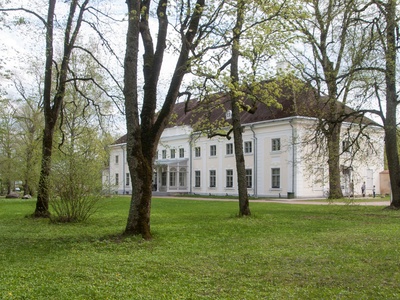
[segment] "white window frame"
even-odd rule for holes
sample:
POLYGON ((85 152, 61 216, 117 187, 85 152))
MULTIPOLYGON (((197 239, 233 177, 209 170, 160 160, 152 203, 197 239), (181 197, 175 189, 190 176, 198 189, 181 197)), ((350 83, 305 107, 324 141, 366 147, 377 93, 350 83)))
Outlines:
POLYGON ((115 185, 118 186, 119 184, 119 173, 115 173, 115 185))
POLYGON ((167 185, 167 172, 166 170, 162 170, 161 175, 161 186, 166 187, 167 185))
POLYGON ((210 188, 215 188, 217 186, 216 177, 216 170, 210 170, 209 172, 210 178, 209 176, 210 184, 210 188))
POLYGON ((226 155, 233 155, 233 143, 227 143, 226 146, 226 155))
POLYGON ((216 145, 210 145, 210 155, 211 157, 215 157, 217 154, 217 149, 216 145))
POLYGON ((178 175, 179 187, 186 187, 186 168, 180 168, 179 171, 178 175))
POLYGON ((233 169, 227 169, 226 172, 226 188, 233 188, 233 169))
POLYGON ((177 187, 177 169, 175 168, 171 168, 169 171, 169 186, 172 187, 177 187))
POLYGON ((281 182, 280 178, 281 176, 280 172, 280 168, 271 168, 271 188, 274 189, 280 189, 281 187, 281 182))
POLYGON ((253 145, 252 141, 245 141, 244 144, 244 152, 245 154, 249 154, 253 153, 253 145))
POLYGON ((197 158, 201 157, 201 147, 197 146, 199 147, 195 147, 195 156, 194 154, 195 158, 197 158))
POLYGON ((271 139, 271 150, 272 152, 276 152, 281 151, 281 139, 279 138, 275 138, 271 139))
POLYGON ((245 170, 246 174, 246 184, 247 188, 253 188, 253 173, 252 169, 247 169, 245 170))
POLYGON ((201 187, 201 171, 199 170, 195 170, 195 187, 197 188, 201 187))

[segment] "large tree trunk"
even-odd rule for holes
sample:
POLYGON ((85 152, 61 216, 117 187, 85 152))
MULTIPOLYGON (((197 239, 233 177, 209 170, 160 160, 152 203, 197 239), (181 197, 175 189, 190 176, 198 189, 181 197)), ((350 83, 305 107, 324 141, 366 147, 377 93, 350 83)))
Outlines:
POLYGON ((42 159, 40 176, 39 181, 38 194, 37 198, 36 207, 34 214, 35 217, 49 217, 49 187, 50 189, 49 178, 51 169, 52 149, 53 145, 53 141, 54 125, 50 124, 46 121, 43 138, 42 159))
POLYGON ((154 50, 148 22, 149 18, 151 1, 127 0, 129 16, 126 51, 124 66, 124 90, 127 133, 127 158, 132 180, 132 197, 125 234, 134 235, 140 235, 145 239, 151 239, 150 222, 153 166, 154 156, 158 142, 164 129, 167 125, 175 103, 184 76, 187 72, 189 65, 189 53, 193 46, 193 40, 197 33, 200 19, 204 5, 205 0, 197 0, 195 9, 191 11, 190 20, 182 29, 182 34, 186 29, 186 34, 182 35, 182 44, 178 60, 163 106, 156 117, 155 113, 157 97, 157 87, 165 49, 168 23, 167 16, 167 0, 159 0, 157 14, 159 21, 159 26, 157 40, 157 45, 154 50), (144 46, 144 95, 142 111, 139 120, 138 85, 138 78, 137 74, 138 64, 139 34, 141 34, 144 46))
POLYGON ((340 154, 340 150, 341 128, 342 124, 340 120, 344 114, 344 105, 338 105, 337 95, 338 97, 337 75, 338 71, 333 69, 333 63, 329 61, 326 53, 324 51, 325 63, 323 64, 324 72, 328 89, 328 103, 327 107, 329 107, 327 130, 325 130, 325 135, 327 142, 329 178, 329 199, 339 199, 343 197, 341 186, 340 154))
POLYGON ((44 104, 45 124, 43 139, 42 157, 40 177, 39 179, 38 194, 35 211, 33 215, 36 217, 48 217, 49 213, 48 209, 49 205, 49 176, 51 168, 51 160, 53 139, 54 121, 51 125, 49 122, 51 119, 51 90, 52 82, 53 46, 53 22, 56 0, 51 0, 49 3, 46 27, 46 56, 45 71, 43 100, 44 104))
POLYGON ((340 124, 334 124, 332 129, 327 137, 328 151, 328 158, 329 180, 329 199, 338 199, 343 197, 341 186, 340 161, 340 124))
POLYGON ((152 189, 151 190, 152 182, 152 160, 148 161, 136 147, 134 141, 132 141, 127 146, 128 151, 132 153, 130 157, 129 170, 131 175, 132 185, 132 195, 127 224, 125 230, 125 234, 132 235, 140 235, 146 240, 151 239, 150 222, 151 205, 152 189))
POLYGON ((400 208, 400 171, 397 138, 397 120, 396 116, 398 103, 396 88, 396 62, 397 58, 396 51, 396 1, 392 0, 389 0, 386 7, 386 18, 387 26, 386 33, 387 47, 385 55, 386 63, 386 70, 385 74, 386 86, 386 117, 384 125, 385 135, 385 145, 388 163, 389 172, 392 196, 391 201, 391 206, 395 208, 400 208))

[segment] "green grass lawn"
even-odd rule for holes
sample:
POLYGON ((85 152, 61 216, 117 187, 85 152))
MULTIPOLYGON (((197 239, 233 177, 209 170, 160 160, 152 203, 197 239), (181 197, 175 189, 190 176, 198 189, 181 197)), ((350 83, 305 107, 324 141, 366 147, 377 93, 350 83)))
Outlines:
POLYGON ((236 218, 238 204, 234 202, 181 200, 177 199, 154 199, 152 211, 152 230, 154 237, 152 241, 145 242, 138 238, 119 239, 125 225, 129 203, 129 197, 117 197, 102 201, 99 211, 84 224, 50 224, 48 220, 35 220, 23 217, 34 211, 35 200, 0 200, 0 299, 359 299, 400 299, 400 211, 384 210, 380 207, 353 205, 293 205, 274 203, 251 203, 252 218, 236 218))

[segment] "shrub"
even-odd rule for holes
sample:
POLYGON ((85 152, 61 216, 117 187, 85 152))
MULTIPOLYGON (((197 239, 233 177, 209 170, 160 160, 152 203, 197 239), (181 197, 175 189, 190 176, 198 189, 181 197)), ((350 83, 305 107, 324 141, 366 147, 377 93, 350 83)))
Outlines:
POLYGON ((52 210, 50 219, 54 222, 81 222, 86 220, 96 212, 98 202, 101 197, 101 179, 98 171, 95 167, 91 167, 79 159, 72 159, 69 161, 60 163, 55 166, 51 177, 50 205, 52 210))

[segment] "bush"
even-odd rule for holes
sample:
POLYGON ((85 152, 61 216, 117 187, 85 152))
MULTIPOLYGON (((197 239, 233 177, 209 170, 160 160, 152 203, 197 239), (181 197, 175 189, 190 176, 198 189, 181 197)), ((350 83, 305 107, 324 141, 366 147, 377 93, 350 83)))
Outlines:
POLYGON ((50 206, 52 208, 51 217, 52 222, 81 222, 86 220, 96 212, 98 202, 101 197, 101 179, 96 168, 92 168, 78 159, 74 159, 66 164, 65 162, 55 166, 51 177, 50 206))

